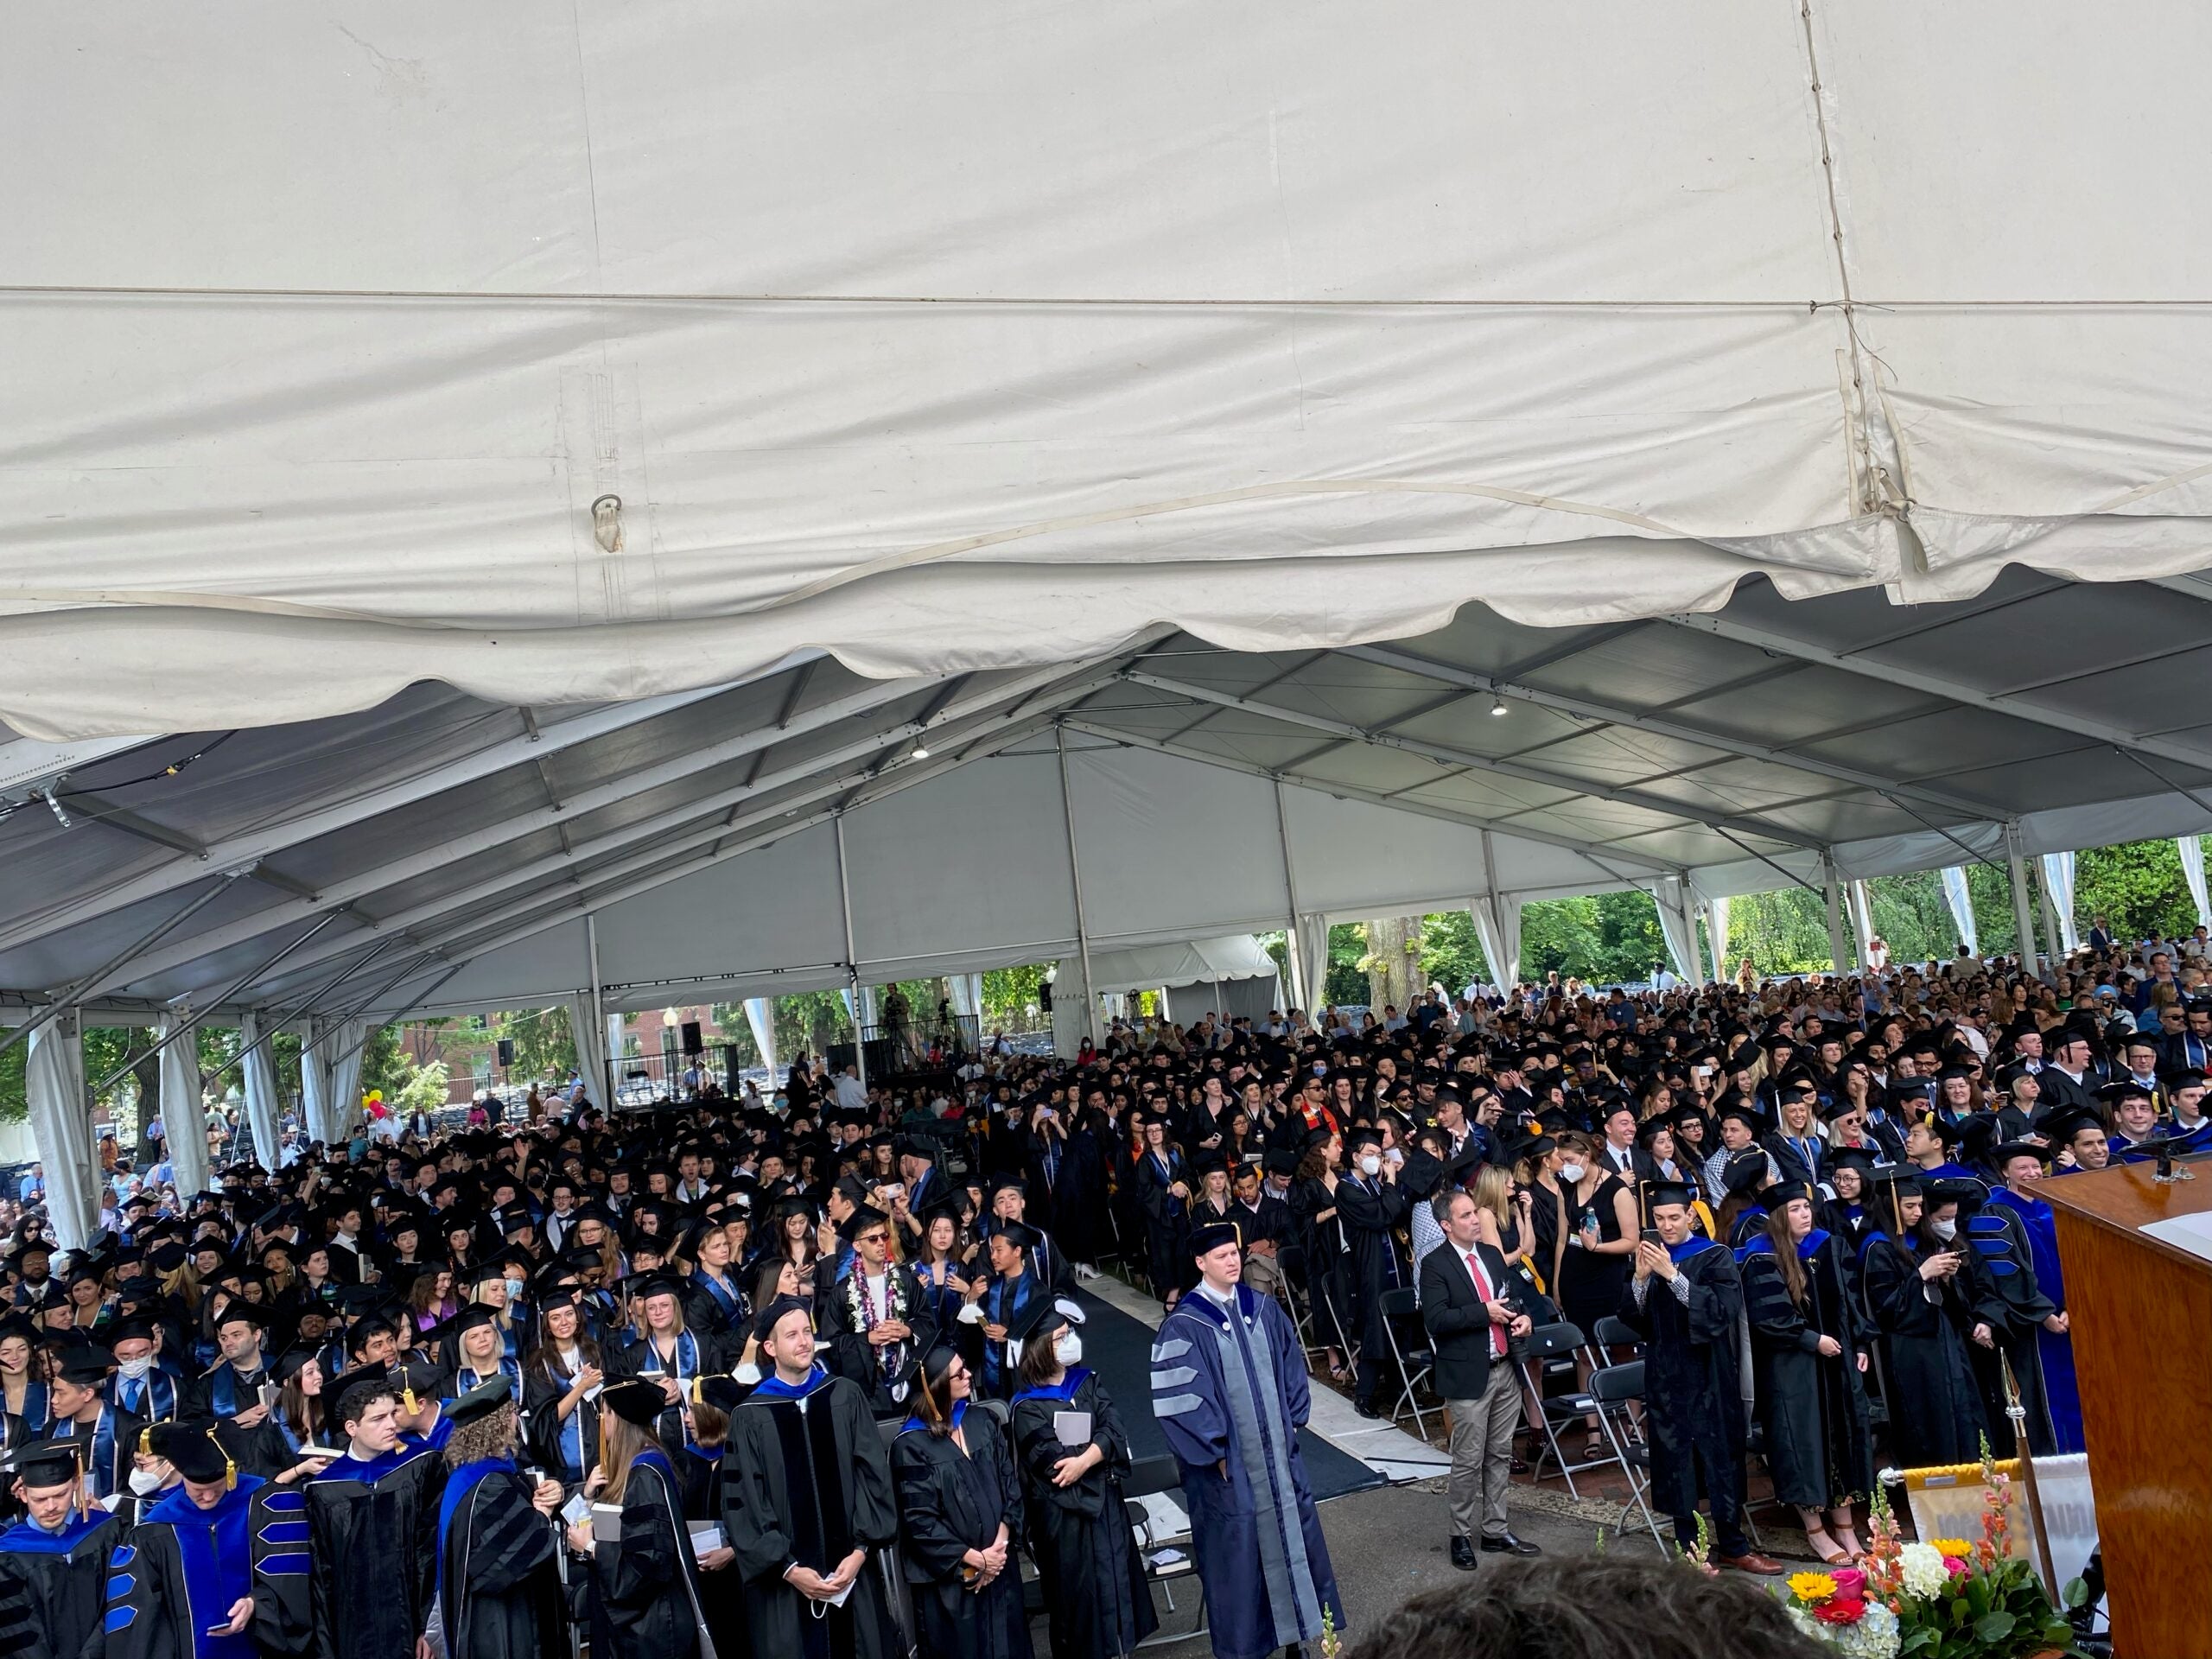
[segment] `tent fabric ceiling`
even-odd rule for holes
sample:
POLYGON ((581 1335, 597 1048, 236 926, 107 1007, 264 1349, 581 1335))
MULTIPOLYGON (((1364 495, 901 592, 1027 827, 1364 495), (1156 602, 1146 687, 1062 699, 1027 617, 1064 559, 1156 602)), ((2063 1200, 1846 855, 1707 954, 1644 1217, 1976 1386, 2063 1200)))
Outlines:
MULTIPOLYGON (((952 14, 884 1, 706 8, 674 0, 312 8, 248 0, 221 32, 155 0, 12 9, 0 25, 0 100, 13 142, 0 310, 11 391, 0 410, 0 720, 42 741, 323 721, 412 697, 498 712, 631 700, 716 684, 812 651, 880 679, 1096 661, 1162 619, 1217 649, 1273 654, 1432 633, 1473 600, 1518 624, 1572 627, 1718 609, 1751 575, 1790 599, 1859 589, 1901 601, 1972 599, 2012 566, 2093 582, 2172 577, 2201 565, 2212 495, 2204 248, 2191 168, 2212 130, 2192 75, 2212 43, 2212 13, 2171 3, 1929 10, 1902 0, 1752 9, 1714 0, 1641 10, 1238 0, 978 0, 952 14), (591 504, 612 494, 622 507, 602 546, 591 504)), ((1787 814, 1787 780, 1754 769, 1708 780, 1787 814)), ((1575 819, 1600 836, 1649 824, 1649 809, 1618 798, 1575 819)), ((2003 797, 2028 753, 1958 783, 2003 797)), ((1672 672, 1647 636, 1637 669, 1672 672)))
POLYGON ((1087 933, 1098 953, 1285 926, 1292 914, 1352 918, 1458 905, 1493 891, 1525 899, 1688 879, 1707 897, 1819 880, 1824 849, 1853 878, 2005 856, 2008 823, 2028 853, 2212 829, 2212 728, 2162 689, 2201 652, 2212 588, 2196 578, 2089 585, 2015 569, 1973 601, 1899 607, 1869 591, 1792 601, 1754 581, 1715 614, 1535 628, 1472 605, 1433 633, 1331 650, 1237 652, 1159 626, 1109 656, 1031 669, 874 681, 817 655, 731 685, 637 702, 499 709, 431 683, 358 715, 161 738, 72 772, 44 798, 0 797, 0 1008, 27 1009, 69 990, 99 1015, 137 1019, 171 1001, 287 1015, 538 1004, 592 982, 588 914, 614 1007, 796 990, 1066 957, 1077 945, 1072 868, 1080 868, 1087 933))

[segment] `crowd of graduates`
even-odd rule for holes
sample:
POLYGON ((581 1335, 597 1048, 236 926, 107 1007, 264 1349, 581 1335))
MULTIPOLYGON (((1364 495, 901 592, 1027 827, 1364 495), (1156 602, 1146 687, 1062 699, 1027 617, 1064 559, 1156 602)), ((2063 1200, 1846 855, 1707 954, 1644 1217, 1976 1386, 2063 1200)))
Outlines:
POLYGON ((2043 1179, 2167 1140, 2212 1145, 2202 1102, 2212 1011, 2196 957, 2113 946, 2040 979, 2003 963, 1598 996, 1554 985, 1487 1000, 1431 994, 1402 1015, 1113 1028, 1082 1064, 1001 1053, 873 1087, 802 1061, 768 1097, 705 1096, 608 1118, 579 1090, 545 1122, 315 1147, 286 1166, 226 1168, 218 1192, 133 1195, 113 1232, 60 1253, 28 1214, 0 1261, 0 1408, 12 1526, 0 1539, 0 1649, 63 1655, 500 1659, 531 1653, 876 1656, 1030 1653, 1022 1559, 1034 1564, 1054 1659, 1125 1653, 1154 1627, 1150 1592, 1124 1516, 1128 1409, 1150 1410, 1179 1462, 1218 1654, 1248 1659, 1346 1625, 1295 1447, 1312 1363, 1373 1415, 1393 1363, 1388 1320, 1462 1191, 1474 1199, 1473 1233, 1508 1272, 1516 1343, 1532 1327, 1624 1319, 1648 1344, 1653 1488, 1679 1527, 1709 1503, 1729 1555, 1753 1452, 1824 1559, 1847 1561, 1876 1465, 1969 1462, 1984 1436, 2005 1447, 2008 1376, 2037 1451, 2079 1448, 2068 1319, 2043 1179), (1148 1402, 1115 1402, 1084 1361, 1080 1281, 1114 1263, 1164 1304, 1148 1402))

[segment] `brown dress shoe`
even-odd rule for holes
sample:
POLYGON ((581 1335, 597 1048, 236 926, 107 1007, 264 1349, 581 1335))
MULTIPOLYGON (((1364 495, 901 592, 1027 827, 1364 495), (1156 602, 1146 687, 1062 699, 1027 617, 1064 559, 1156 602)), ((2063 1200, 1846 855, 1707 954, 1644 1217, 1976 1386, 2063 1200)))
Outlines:
POLYGON ((1783 1564, 1756 1552, 1747 1552, 1740 1556, 1714 1558, 1714 1565, 1747 1573, 1760 1576, 1777 1576, 1787 1571, 1783 1564))

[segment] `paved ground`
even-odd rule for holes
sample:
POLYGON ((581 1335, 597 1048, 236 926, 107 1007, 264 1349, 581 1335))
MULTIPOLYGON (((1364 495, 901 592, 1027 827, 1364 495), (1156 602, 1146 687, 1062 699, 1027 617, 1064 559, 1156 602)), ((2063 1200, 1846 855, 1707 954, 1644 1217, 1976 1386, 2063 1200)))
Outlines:
MULTIPOLYGON (((1471 1577, 1451 1567, 1447 1550, 1449 1520, 1446 1502, 1434 1483, 1351 1494, 1321 1505, 1320 1516, 1347 1612, 1356 1628, 1373 1623, 1421 1591, 1471 1577)), ((1586 1553, 1595 1545, 1597 1527, 1588 1521, 1516 1502, 1510 1520, 1516 1533, 1548 1551, 1586 1553)), ((1170 1614, 1161 1603, 1162 1631, 1189 1630, 1198 1601, 1194 1580, 1179 1580, 1175 1586, 1179 1611, 1170 1614)), ((1166 1659, 1203 1659, 1210 1649, 1203 1636, 1147 1649, 1166 1659)), ((1609 1541, 1607 1547, 1656 1552, 1648 1535, 1638 1541, 1609 1541)), ((1484 1557, 1484 1567, 1504 1558, 1484 1557)))

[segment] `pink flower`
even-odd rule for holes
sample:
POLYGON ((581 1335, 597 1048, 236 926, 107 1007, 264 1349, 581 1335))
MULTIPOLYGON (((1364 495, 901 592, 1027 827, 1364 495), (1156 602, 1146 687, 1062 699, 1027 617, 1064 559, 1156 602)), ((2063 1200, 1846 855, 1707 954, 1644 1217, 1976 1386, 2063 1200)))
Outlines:
POLYGON ((1849 1600, 1864 1600, 1866 1581, 1866 1574, 1858 1569, 1847 1567, 1831 1569, 1830 1574, 1837 1587, 1835 1592, 1836 1598, 1849 1600))
POLYGON ((1946 1557, 1945 1566, 1949 1574, 1955 1578, 1968 1575, 1969 1569, 1967 1564, 1962 1559, 1956 1557, 1946 1557))

